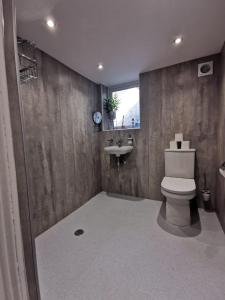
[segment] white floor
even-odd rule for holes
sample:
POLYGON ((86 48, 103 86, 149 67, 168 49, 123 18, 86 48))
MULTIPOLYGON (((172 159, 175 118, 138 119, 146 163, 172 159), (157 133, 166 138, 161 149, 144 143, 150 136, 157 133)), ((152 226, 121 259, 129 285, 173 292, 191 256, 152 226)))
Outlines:
POLYGON ((42 300, 192 300, 225 300, 225 236, 214 213, 207 213, 202 210, 199 211, 200 215, 202 230, 198 236, 186 238, 169 234, 159 227, 157 219, 161 204, 160 202, 150 200, 132 201, 107 196, 104 192, 92 199, 85 205, 78 210, 38 237, 36 241, 38 268, 40 287, 42 300), (78 237, 74 235, 74 231, 80 228, 84 229, 85 233, 78 237))

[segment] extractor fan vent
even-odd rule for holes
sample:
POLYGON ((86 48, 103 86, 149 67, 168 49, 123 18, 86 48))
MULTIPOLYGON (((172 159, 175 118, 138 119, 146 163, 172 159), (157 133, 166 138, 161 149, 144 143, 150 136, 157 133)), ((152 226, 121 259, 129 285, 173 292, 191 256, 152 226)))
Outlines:
POLYGON ((214 74, 213 73, 213 61, 208 61, 210 62, 206 62, 199 64, 198 65, 198 77, 206 76, 214 74))

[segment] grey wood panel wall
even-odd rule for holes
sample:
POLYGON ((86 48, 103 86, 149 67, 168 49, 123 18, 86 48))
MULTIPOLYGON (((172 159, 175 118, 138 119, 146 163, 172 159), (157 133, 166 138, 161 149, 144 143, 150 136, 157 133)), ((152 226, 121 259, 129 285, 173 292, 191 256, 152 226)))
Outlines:
MULTIPOLYGON (((218 163, 217 167, 220 168, 219 167, 225 160, 225 44, 224 44, 221 55, 221 75, 219 89, 220 95, 219 112, 218 133, 218 163)), ((225 233, 225 178, 218 174, 217 177, 217 189, 216 206, 216 210, 220 221, 224 231, 225 233)))
POLYGON ((21 85, 21 100, 23 131, 26 160, 27 178, 29 193, 29 203, 33 235, 36 236, 47 229, 82 205, 101 190, 100 153, 99 133, 95 129, 92 120, 92 112, 101 109, 98 94, 98 86, 66 67, 43 52, 38 51, 37 55, 39 71, 39 76, 37 80, 33 80, 21 85))
POLYGON ((126 144, 128 133, 130 133, 135 137, 136 143, 136 148, 118 174, 116 170, 110 165, 109 157, 102 151, 102 175, 103 189, 107 191, 155 199, 162 199, 160 188, 160 184, 164 174, 164 149, 169 146, 169 141, 174 139, 175 132, 183 132, 185 140, 191 140, 191 146, 197 149, 196 164, 196 180, 198 189, 203 189, 203 173, 206 172, 209 186, 213 193, 212 206, 214 206, 217 167, 217 142, 216 138, 217 130, 218 108, 218 95, 219 55, 212 56, 179 64, 169 67, 145 73, 140 75, 141 120, 141 129, 136 131, 128 130, 102 133, 102 149, 107 143, 107 139, 112 137, 116 140, 122 138, 126 144), (198 78, 197 73, 198 63, 210 60, 214 60, 214 75, 198 78))

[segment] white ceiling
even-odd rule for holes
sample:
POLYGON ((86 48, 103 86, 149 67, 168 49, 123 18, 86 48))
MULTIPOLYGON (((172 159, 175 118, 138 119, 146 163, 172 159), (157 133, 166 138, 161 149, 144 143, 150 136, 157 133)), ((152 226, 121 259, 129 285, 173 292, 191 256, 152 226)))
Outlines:
POLYGON ((38 47, 71 68, 97 83, 112 85, 132 81, 138 79, 139 73, 151 70, 219 52, 225 39, 225 0, 16 0, 18 24, 18 34, 25 38, 36 42, 38 47), (44 24, 47 17, 53 17, 57 23, 57 29, 53 32, 49 31, 44 24), (179 34, 183 34, 184 40, 182 45, 176 48, 172 44, 173 38, 179 34), (98 71, 96 65, 101 61, 104 65, 104 71, 98 71))

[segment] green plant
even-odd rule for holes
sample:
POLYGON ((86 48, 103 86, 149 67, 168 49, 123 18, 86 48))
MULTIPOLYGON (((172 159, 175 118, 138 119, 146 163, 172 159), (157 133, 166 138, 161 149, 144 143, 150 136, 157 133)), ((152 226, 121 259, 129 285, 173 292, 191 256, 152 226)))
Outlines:
POLYGON ((104 101, 104 108, 108 114, 109 112, 110 114, 110 112, 118 110, 120 102, 120 100, 119 100, 117 95, 114 95, 114 96, 106 98, 104 101))

